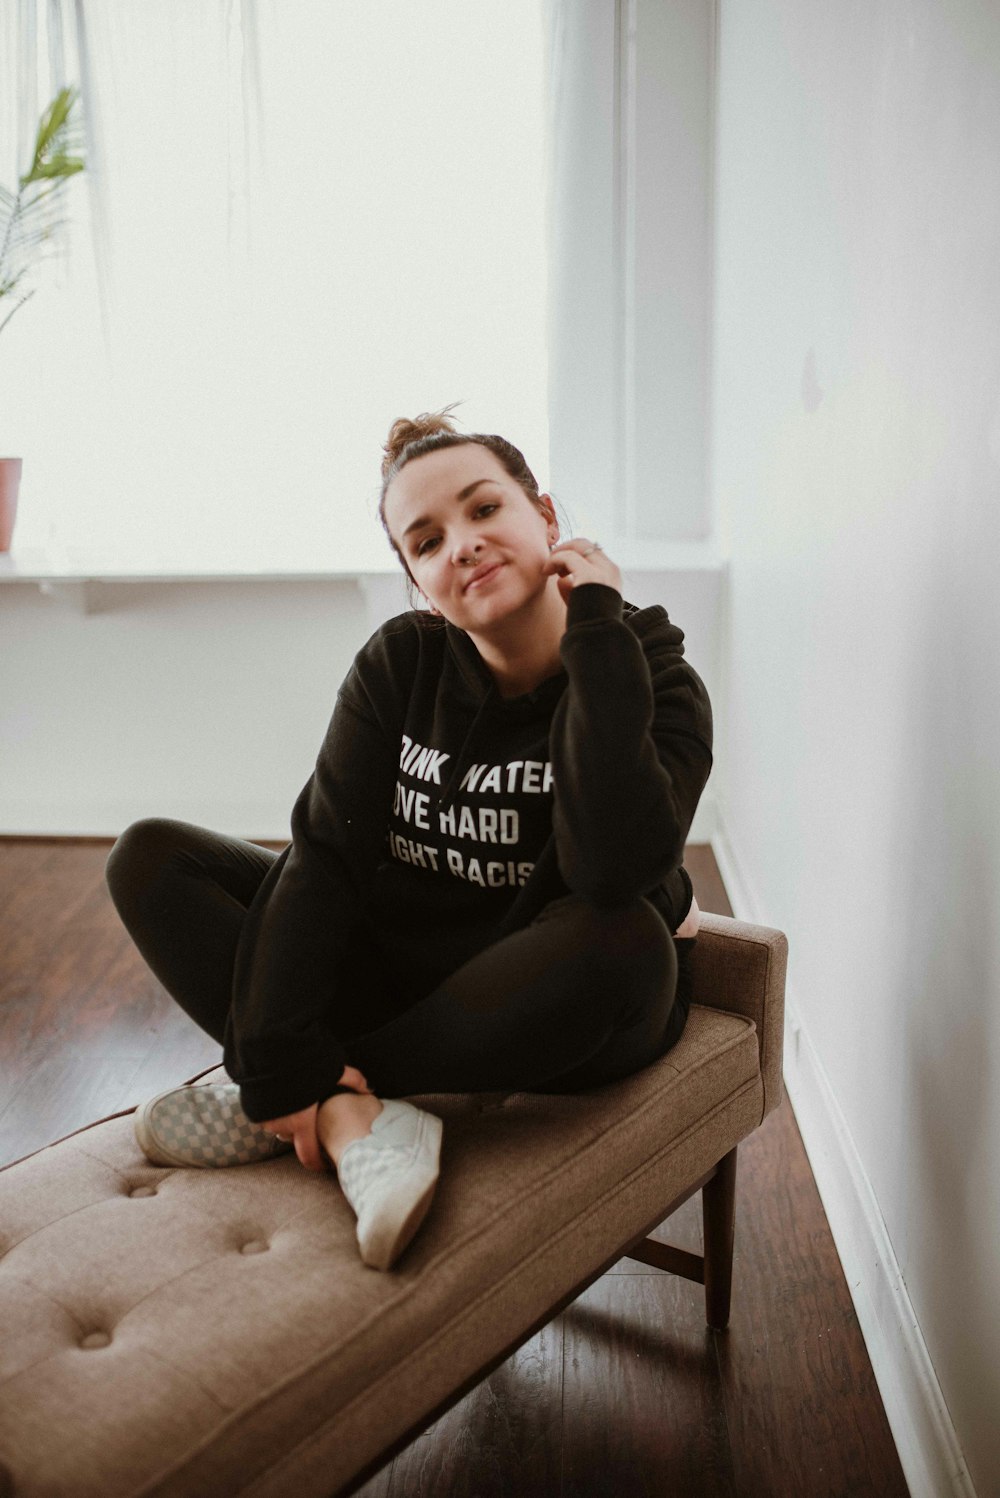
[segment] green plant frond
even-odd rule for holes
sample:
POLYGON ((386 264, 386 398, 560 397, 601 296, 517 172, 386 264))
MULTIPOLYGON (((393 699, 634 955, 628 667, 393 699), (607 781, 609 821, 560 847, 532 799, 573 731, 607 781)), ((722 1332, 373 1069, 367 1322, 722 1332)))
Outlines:
POLYGON ((35 145, 34 157, 29 171, 20 178, 16 193, 0 186, 0 301, 5 314, 0 321, 1 332, 16 311, 34 294, 34 290, 23 291, 20 284, 34 262, 46 258, 46 246, 63 224, 63 201, 68 181, 85 169, 82 134, 71 114, 79 96, 79 88, 70 87, 60 91, 41 117, 35 145))
POLYGON ((69 175, 83 168, 83 161, 78 157, 68 155, 69 151, 79 144, 79 135, 70 123, 70 114, 79 96, 79 88, 69 87, 60 91, 42 116, 36 140, 33 161, 28 173, 20 179, 23 186, 44 178, 69 175))
POLYGON ((34 162, 35 166, 46 157, 53 143, 64 128, 74 104, 79 96, 79 89, 73 85, 60 90, 41 117, 35 144, 34 162))
POLYGON ((42 164, 27 181, 34 182, 46 179, 61 179, 75 174, 85 169, 85 164, 82 159, 59 156, 48 162, 42 164))

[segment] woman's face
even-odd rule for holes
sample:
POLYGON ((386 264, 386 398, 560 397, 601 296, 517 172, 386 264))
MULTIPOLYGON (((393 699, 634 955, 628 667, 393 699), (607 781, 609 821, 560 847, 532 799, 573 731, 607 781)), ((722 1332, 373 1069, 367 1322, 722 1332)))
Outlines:
POLYGON ((439 614, 473 636, 497 633, 515 615, 538 604, 555 580, 542 570, 549 557, 550 543, 559 537, 549 495, 539 496, 545 513, 531 501, 490 450, 478 444, 468 443, 431 452, 410 461, 390 483, 385 500, 385 516, 389 531, 422 594, 439 614))

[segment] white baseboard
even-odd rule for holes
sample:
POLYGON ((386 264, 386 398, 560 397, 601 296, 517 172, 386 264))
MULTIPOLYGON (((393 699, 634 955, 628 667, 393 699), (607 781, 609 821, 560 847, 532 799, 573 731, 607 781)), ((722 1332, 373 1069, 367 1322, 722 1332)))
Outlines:
MULTIPOLYGON (((801 1018, 793 983, 786 987, 784 1074, 786 1088, 840 1258, 910 1493, 912 1498, 975 1498, 975 1491, 872 1186, 819 1055, 801 1018)), ((717 805, 713 851, 736 918, 773 926, 755 891, 745 861, 737 850, 722 806, 717 805)), ((790 934, 790 970, 794 971, 794 933, 790 934)))
POLYGON ((238 801, 210 800, 175 795, 156 801, 146 797, 145 804, 136 797, 118 800, 95 796, 88 800, 0 803, 0 836, 19 837, 116 837, 132 822, 147 816, 164 816, 194 823, 222 833, 250 840, 285 841, 290 837, 289 816, 294 797, 290 792, 284 803, 268 802, 262 797, 238 801))

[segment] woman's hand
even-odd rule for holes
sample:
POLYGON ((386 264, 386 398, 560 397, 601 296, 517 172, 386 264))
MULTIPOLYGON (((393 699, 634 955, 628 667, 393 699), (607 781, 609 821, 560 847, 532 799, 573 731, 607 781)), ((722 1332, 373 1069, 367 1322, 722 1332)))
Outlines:
MULTIPOLYGON (((297 1157, 302 1165, 309 1170, 322 1171, 325 1167, 325 1158, 317 1132, 317 1118, 319 1102, 307 1108, 279 1118, 263 1122, 262 1127, 273 1133, 277 1138, 293 1143, 297 1157)), ((365 1078, 357 1068, 345 1066, 338 1083, 360 1093, 371 1093, 365 1078)))
POLYGON ((300 1162, 307 1170, 321 1171, 325 1168, 324 1159, 316 1129, 316 1120, 319 1106, 317 1102, 307 1108, 279 1118, 263 1122, 262 1126, 284 1141, 293 1143, 296 1154, 300 1162))
POLYGON ((568 602, 570 594, 575 587, 585 583, 601 583, 621 592, 622 582, 620 570, 614 562, 606 556, 599 544, 585 538, 574 538, 558 543, 552 548, 549 559, 543 567, 544 572, 558 577, 558 587, 564 602, 568 602))

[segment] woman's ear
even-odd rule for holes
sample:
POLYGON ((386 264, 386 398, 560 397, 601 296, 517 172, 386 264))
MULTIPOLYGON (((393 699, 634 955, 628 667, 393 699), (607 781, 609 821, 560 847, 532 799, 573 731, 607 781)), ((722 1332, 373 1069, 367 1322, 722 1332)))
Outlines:
POLYGON ((541 493, 538 497, 541 510, 548 524, 547 537, 550 546, 559 540, 560 532, 559 526, 551 496, 547 493, 541 493))

